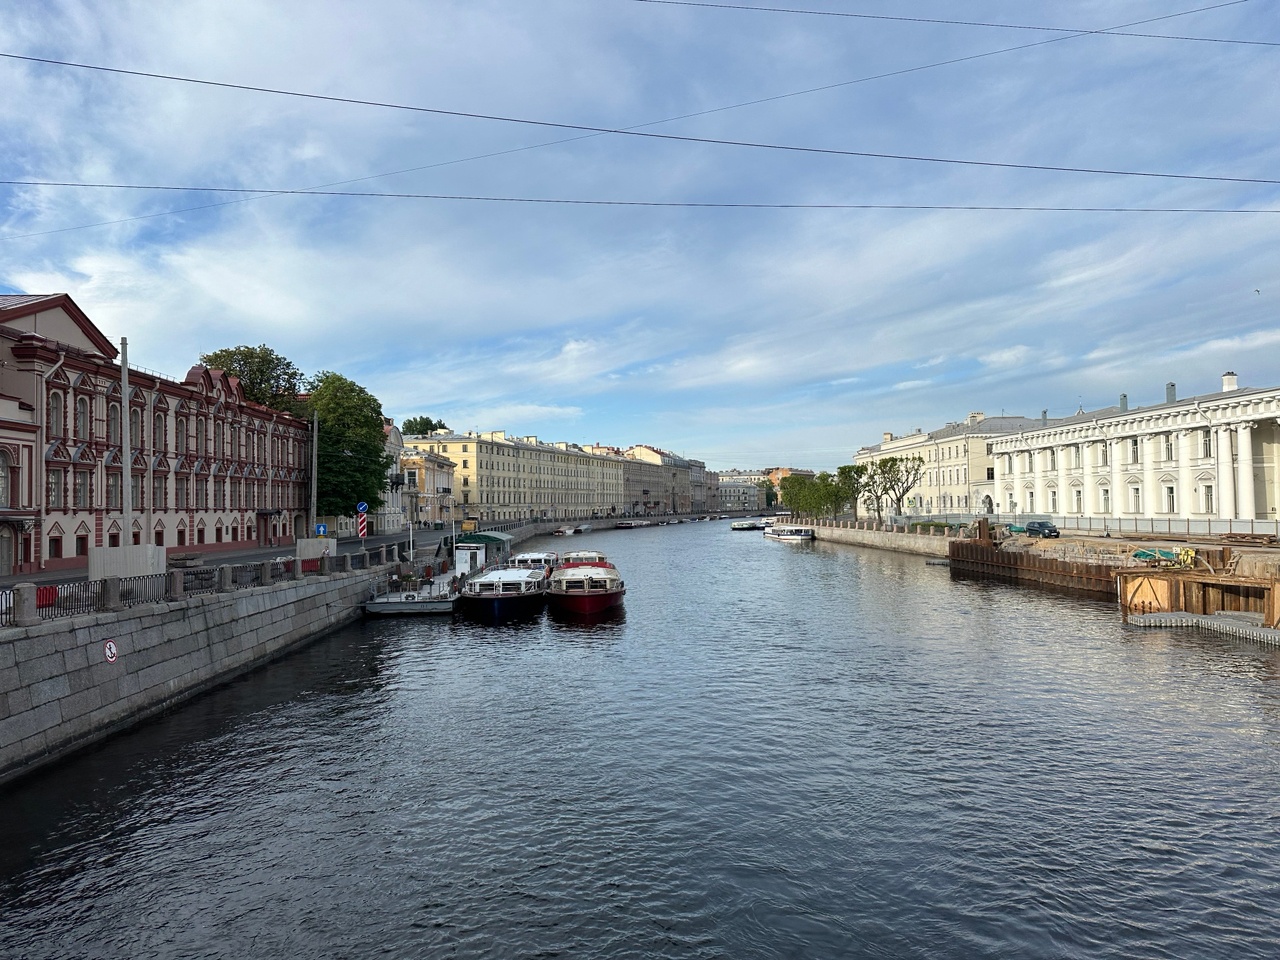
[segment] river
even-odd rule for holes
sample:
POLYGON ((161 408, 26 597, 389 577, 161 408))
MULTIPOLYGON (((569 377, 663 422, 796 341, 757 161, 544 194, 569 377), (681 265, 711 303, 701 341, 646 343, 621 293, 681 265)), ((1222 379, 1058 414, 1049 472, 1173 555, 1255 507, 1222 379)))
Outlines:
POLYGON ((625 619, 590 626, 539 619, 496 627, 425 618, 363 622, 51 769, 0 790, 0 956, 19 958, 493 957, 778 958, 1273 958, 1279 937, 1280 652, 1189 632, 1126 629, 1113 606, 1003 585, 956 580, 921 558, 847 546, 777 544, 719 521, 531 541, 526 548, 600 548, 614 559, 628 583, 625 619))

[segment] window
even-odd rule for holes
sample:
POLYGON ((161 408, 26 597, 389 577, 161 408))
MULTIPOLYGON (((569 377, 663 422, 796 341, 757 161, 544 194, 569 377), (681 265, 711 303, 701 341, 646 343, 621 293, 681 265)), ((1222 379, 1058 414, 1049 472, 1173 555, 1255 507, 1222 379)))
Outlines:
POLYGON ((1213 514, 1215 511, 1214 498, 1214 489, 1213 485, 1205 485, 1203 492, 1204 512, 1207 514, 1213 514))
POLYGON ((1130 486, 1130 508, 1132 513, 1141 513, 1142 508, 1141 497, 1141 488, 1137 486, 1130 486))
POLYGON ((1082 465, 1082 459, 1080 445, 1076 445, 1071 448, 1072 452, 1072 467, 1079 469, 1082 465))
POLYGON ((118 404, 113 403, 108 405, 107 427, 108 443, 115 445, 119 445, 121 441, 121 419, 120 408, 118 404))
POLYGON ((130 436, 130 447, 141 448, 145 446, 142 425, 141 411, 136 408, 131 408, 129 416, 130 436))
POLYGON ((1209 429, 1203 429, 1201 432, 1201 437, 1202 457, 1209 458, 1213 457, 1212 448, 1212 431, 1209 429))
POLYGON ((1140 452, 1140 442, 1138 438, 1130 438, 1129 443, 1129 454, 1130 452, 1129 463, 1136 464, 1141 461, 1140 452))
POLYGON ((154 541, 156 546, 164 546, 164 533, 163 529, 157 529, 154 533, 154 541))
POLYGON ((164 509, 167 507, 166 486, 166 477, 163 475, 153 475, 152 482, 152 505, 154 509, 164 509))
POLYGON ((50 536, 48 544, 48 556, 52 559, 58 559, 62 557, 62 537, 50 536))
POLYGON ((90 474, 88 470, 76 470, 74 475, 73 488, 73 507, 80 509, 87 509, 89 505, 90 474))
POLYGON ((1047 451, 1048 457, 1048 470, 1057 470, 1057 462, 1056 449, 1051 448, 1047 451))
POLYGON ((407 484, 410 489, 417 489, 418 485, 418 471, 415 469, 411 469, 406 472, 407 484))
POLYGON ((1105 466, 1109 464, 1109 443, 1104 441, 1100 446, 1100 465, 1105 466))
POLYGON ((207 425, 203 417, 196 420, 196 445, 195 452, 197 456, 205 456, 207 453, 207 425))
POLYGON ((1031 513, 1035 512, 1035 495, 1034 491, 1028 491, 1026 494, 1026 512, 1031 513))
POLYGON ((188 508, 189 486, 189 480, 185 477, 178 477, 175 481, 174 489, 175 495, 175 509, 184 510, 188 508))
POLYGON ((1058 513, 1058 504, 1057 491, 1052 489, 1049 493, 1049 513, 1058 513))
POLYGON ((142 488, 142 478, 137 476, 131 476, 130 483, 132 508, 139 511, 143 509, 142 488))
POLYGON ((47 487, 46 506, 53 509, 60 509, 64 506, 65 469, 50 469, 47 475, 47 487))
POLYGON ((166 419, 164 414, 157 413, 154 417, 153 424, 153 448, 157 451, 162 451, 167 448, 166 439, 166 419))
POLYGON ((1164 486, 1165 500, 1165 511, 1170 514, 1176 513, 1175 487, 1171 485, 1164 486))
POLYGON ((1111 510, 1110 491, 1106 487, 1100 489, 1100 513, 1105 515, 1110 514, 1111 510))
POLYGON ((51 437, 64 437, 64 413, 63 398, 60 393, 54 392, 49 394, 46 429, 46 436, 51 437))
POLYGON ((82 556, 87 556, 88 550, 88 535, 78 535, 75 539, 75 555, 79 557, 82 556))
POLYGON ((1176 459, 1174 439, 1172 434, 1166 434, 1163 438, 1164 461, 1172 461, 1176 459))
POLYGON ((462 468, 464 469, 468 469, 469 467, 469 460, 465 459, 462 462, 462 468))
POLYGON ((185 455, 187 451, 187 422, 185 418, 177 418, 175 428, 175 452, 180 455, 185 455))
POLYGON ((120 536, 119 532, 112 532, 108 534, 108 545, 111 547, 116 547, 120 546, 120 536))
POLYGON ((113 510, 120 510, 122 506, 121 494, 122 490, 122 481, 120 473, 107 473, 106 480, 107 508, 113 510))
POLYGON ((1081 489, 1075 489, 1073 492, 1073 512, 1079 514, 1083 513, 1083 494, 1081 489))
POLYGON ((183 528, 179 528, 177 532, 177 545, 181 547, 186 545, 186 530, 183 528))
POLYGON ((83 440, 90 439, 90 407, 88 398, 80 397, 76 400, 75 413, 75 438, 83 440))

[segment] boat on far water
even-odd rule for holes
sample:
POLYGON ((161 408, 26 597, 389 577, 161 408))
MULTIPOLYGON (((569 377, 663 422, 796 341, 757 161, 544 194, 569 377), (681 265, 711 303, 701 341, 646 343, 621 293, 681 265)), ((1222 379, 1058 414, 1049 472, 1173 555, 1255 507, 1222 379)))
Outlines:
POLYGON ((563 555, 561 565, 552 572, 546 591, 548 605, 554 611, 579 615, 604 613, 621 606, 625 592, 625 584, 615 566, 601 553, 594 551, 579 551, 563 555))
POLYGON ((762 520, 751 519, 743 520, 733 521, 730 526, 732 530, 742 531, 747 530, 756 530, 765 528, 762 520))
POLYGON ((776 523, 772 526, 765 529, 764 536, 775 541, 795 542, 812 541, 816 539, 814 528, 800 525, 776 523))

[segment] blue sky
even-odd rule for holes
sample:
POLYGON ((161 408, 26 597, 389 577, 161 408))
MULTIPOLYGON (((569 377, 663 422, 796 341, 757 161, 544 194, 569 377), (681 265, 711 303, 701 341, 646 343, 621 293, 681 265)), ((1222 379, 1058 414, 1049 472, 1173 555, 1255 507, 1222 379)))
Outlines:
POLYGON ((784 12, 627 0, 373 0, 364 3, 231 1, 6 4, 0 22, 0 53, 462 113, 667 134, 699 141, 626 136, 254 92, 0 58, 0 180, 293 190, 359 180, 334 189, 456 197, 808 206, 804 209, 562 204, 433 199, 274 196, 190 210, 235 196, 179 191, 0 185, 0 291, 70 294, 111 338, 128 337, 131 363, 180 378, 203 351, 266 342, 307 372, 334 369, 367 386, 397 420, 425 412, 459 429, 499 430, 554 441, 655 444, 723 468, 789 465, 832 470, 887 430, 932 429, 972 412, 1060 416, 1130 398, 1131 405, 1160 402, 1170 380, 1182 396, 1214 391, 1228 368, 1247 386, 1280 385, 1280 213, 1155 213, 892 209, 947 206, 1280 210, 1278 184, 1223 181, 1280 178, 1280 14, 1266 0, 1247 0, 1127 29, 1185 39, 1069 33, 923 21, 937 19, 1095 31, 1212 6, 1159 0, 1055 3, 807 0, 784 12), (1179 178, 1018 169, 1019 165, 1184 175, 1179 178), (706 140, 811 148, 768 149, 706 140))

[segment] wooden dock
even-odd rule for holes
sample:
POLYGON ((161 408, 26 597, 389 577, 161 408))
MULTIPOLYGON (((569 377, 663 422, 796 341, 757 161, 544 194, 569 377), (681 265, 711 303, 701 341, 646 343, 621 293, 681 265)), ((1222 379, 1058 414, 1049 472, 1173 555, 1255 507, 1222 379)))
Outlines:
POLYGON ((1068 591, 1102 599, 1117 599, 1116 570, 1113 566, 1052 558, 1030 551, 1003 551, 988 540, 952 540, 949 545, 949 557, 952 573, 972 577, 997 579, 1005 582, 1026 583, 1068 591))

